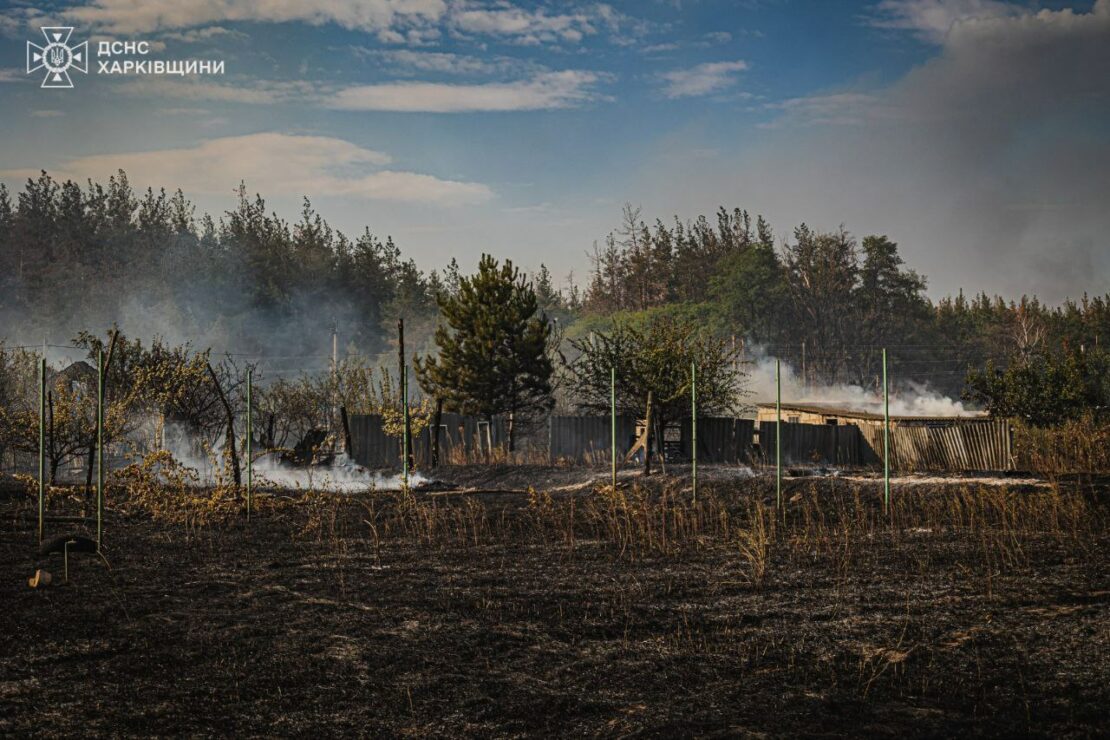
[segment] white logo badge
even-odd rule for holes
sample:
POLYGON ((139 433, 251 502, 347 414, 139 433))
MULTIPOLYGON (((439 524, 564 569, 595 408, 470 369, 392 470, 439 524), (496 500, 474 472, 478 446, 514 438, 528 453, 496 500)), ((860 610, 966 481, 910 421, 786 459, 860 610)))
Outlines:
POLYGON ((41 88, 73 88, 73 83, 68 70, 73 69, 87 74, 88 64, 87 41, 71 47, 68 42, 73 31, 73 27, 41 27, 47 42, 46 46, 39 46, 31 42, 27 41, 27 73, 29 74, 45 68, 46 72, 41 88))

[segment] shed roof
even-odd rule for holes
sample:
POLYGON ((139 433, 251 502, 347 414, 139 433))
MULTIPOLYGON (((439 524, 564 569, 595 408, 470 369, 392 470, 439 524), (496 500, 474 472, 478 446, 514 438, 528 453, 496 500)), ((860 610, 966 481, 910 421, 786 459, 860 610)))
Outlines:
MULTIPOLYGON (((782 410, 858 419, 861 420, 880 421, 884 418, 883 414, 866 411, 835 403, 802 401, 785 403, 780 404, 782 410)), ((972 421, 986 419, 988 415, 984 412, 973 412, 963 415, 891 415, 890 420, 895 421, 946 421, 963 420, 972 421)), ((773 410, 777 404, 773 402, 764 402, 757 404, 758 408, 773 410)))

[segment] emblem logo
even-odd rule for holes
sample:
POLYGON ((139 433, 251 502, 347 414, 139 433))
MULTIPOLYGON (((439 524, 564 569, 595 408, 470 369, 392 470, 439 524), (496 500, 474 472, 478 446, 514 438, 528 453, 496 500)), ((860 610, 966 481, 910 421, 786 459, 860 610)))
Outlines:
POLYGON ((73 46, 69 46, 69 40, 73 31, 73 27, 41 27, 46 43, 45 47, 27 41, 27 74, 45 69, 45 75, 41 88, 73 88, 73 83, 69 73, 71 69, 87 74, 88 66, 88 58, 87 41, 73 46))

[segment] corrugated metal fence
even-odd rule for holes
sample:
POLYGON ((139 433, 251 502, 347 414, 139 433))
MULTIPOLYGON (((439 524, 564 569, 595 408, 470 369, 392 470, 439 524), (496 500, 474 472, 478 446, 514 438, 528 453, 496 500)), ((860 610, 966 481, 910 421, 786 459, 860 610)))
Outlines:
MULTIPOLYGON (((549 419, 549 457, 551 461, 568 460, 580 463, 587 462, 598 462, 609 457, 611 445, 611 426, 609 417, 589 416, 558 416, 552 415, 549 419)), ((630 417, 621 416, 616 419, 617 454, 623 458, 635 442, 636 420, 630 417)))
MULTIPOLYGON (((572 460, 576 462, 600 462, 608 459, 611 442, 610 418, 595 416, 551 416, 549 420, 549 451, 551 460, 572 460)), ((707 463, 749 463, 755 421, 748 419, 706 417, 698 420, 698 460, 707 463)), ((636 420, 631 417, 617 417, 617 454, 623 458, 636 440, 636 420)), ((678 432, 678 453, 685 461, 691 458, 691 426, 689 420, 682 420, 670 427, 678 432)), ((658 449, 658 439, 653 447, 658 449)))
MULTIPOLYGON (((891 468, 898 471, 1002 471, 1014 469, 1010 425, 1004 420, 968 419, 953 423, 900 421, 891 425, 891 468)), ((818 464, 851 467, 877 466, 882 464, 882 424, 846 425, 820 425, 782 422, 783 462, 790 464, 818 464)), ((590 463, 608 461, 610 445, 610 419, 603 416, 551 416, 548 421, 547 448, 548 459, 590 463)), ((440 430, 440 459, 444 462, 480 462, 490 448, 499 449, 507 439, 505 420, 495 416, 492 425, 474 417, 443 413, 440 430)), ((707 463, 750 463, 755 456, 753 446, 754 420, 710 417, 698 420, 698 460, 707 463)), ((384 433, 381 416, 356 414, 350 418, 354 460, 371 468, 400 466, 400 440, 384 433)), ((635 442, 636 420, 630 417, 617 417, 617 452, 622 458, 635 442)), ((759 424, 759 458, 772 465, 775 458, 775 421, 759 424)), ((677 438, 667 448, 689 461, 691 433, 689 421, 677 422, 677 438)), ((429 428, 414 437, 413 446, 418 465, 430 463, 431 437, 429 428)), ((537 440, 541 453, 543 442, 537 440)))
MULTIPOLYGON (((755 422, 751 419, 742 419, 709 417, 698 420, 698 460, 709 463, 750 463, 752 458, 752 446, 755 422)), ((690 458, 690 424, 687 420, 683 425, 683 448, 686 458, 690 458)))
MULTIPOLYGON (((491 447, 497 449, 507 438, 504 420, 499 417, 494 417, 491 425, 475 417, 449 413, 442 413, 439 438, 441 460, 456 462, 480 459, 491 447)), ((373 468, 399 467, 401 463, 401 440, 397 437, 387 435, 384 430, 382 417, 378 415, 352 415, 349 420, 352 440, 352 456, 358 464, 373 468)), ((431 444, 431 430, 430 425, 413 437, 413 452, 418 465, 430 464, 431 444)))
MULTIPOLYGON (((781 432, 783 462, 787 464, 816 464, 850 466, 859 466, 863 464, 862 441, 859 429, 851 425, 823 425, 783 422, 781 432)), ((759 434, 760 448, 765 463, 775 463, 776 422, 761 422, 759 434)))

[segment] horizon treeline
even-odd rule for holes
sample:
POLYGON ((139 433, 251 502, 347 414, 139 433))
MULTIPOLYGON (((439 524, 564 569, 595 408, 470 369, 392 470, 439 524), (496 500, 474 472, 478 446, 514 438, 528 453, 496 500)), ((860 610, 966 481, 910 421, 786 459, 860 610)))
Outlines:
MULTIPOLYGON (((367 229, 353 239, 329 226, 306 198, 299 218, 292 223, 267 209, 264 199, 240 186, 236 207, 215 218, 198 212, 180 190, 135 192, 122 170, 105 184, 60 182, 44 172, 15 194, 0 186, 0 340, 70 339, 82 330, 102 331, 117 323, 126 334, 257 356, 317 358, 322 368, 331 349, 331 326, 339 322, 342 347, 375 359, 394 349, 397 318, 405 318, 409 352, 427 352, 438 317, 436 295, 455 290, 463 269, 455 262, 424 273, 388 236, 383 240, 367 229)), ((544 265, 532 277, 541 309, 560 321, 560 330, 570 339, 620 320, 636 321, 663 313, 694 318, 719 336, 742 342, 749 355, 774 355, 793 365, 807 384, 851 383, 874 388, 881 374, 881 347, 889 348, 892 374, 958 396, 969 368, 1047 351, 1100 346, 1110 335, 1110 296, 1081 297, 1050 307, 1027 295, 1013 300, 983 293, 928 299, 925 278, 903 263, 896 242, 881 234, 854 239, 847 231, 817 232, 802 224, 782 239, 763 217, 721 207, 713 218, 648 222, 638 210, 626 205, 619 227, 588 251, 592 269, 585 284, 557 288, 544 265)))

